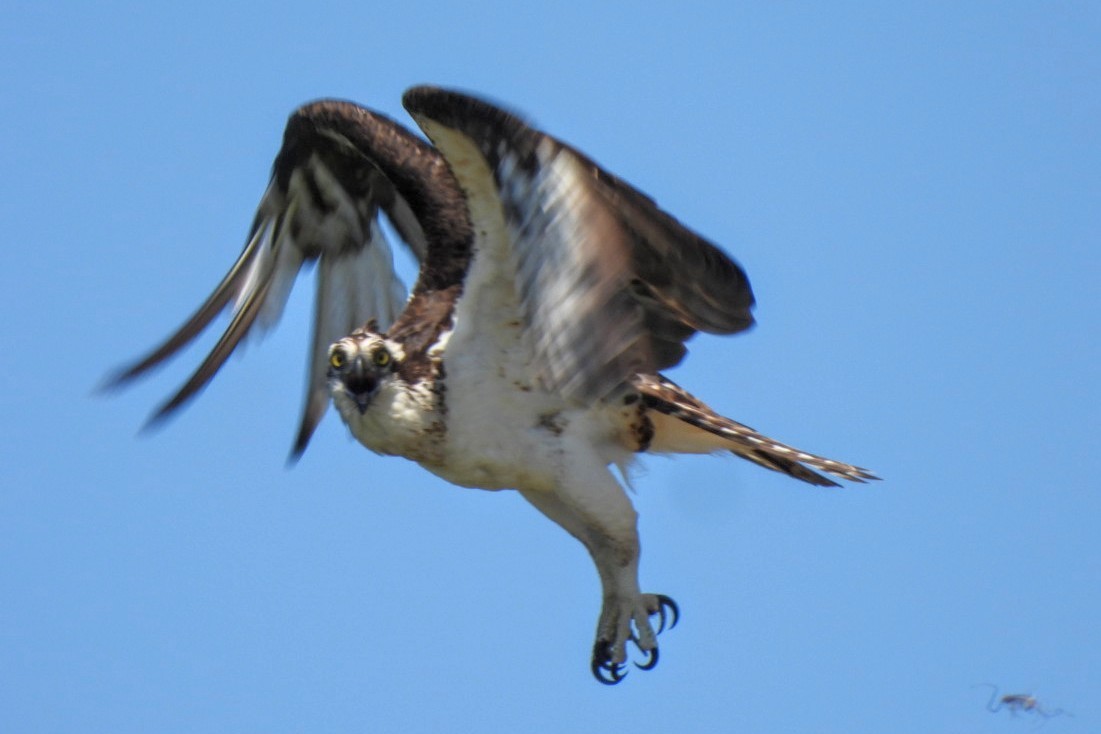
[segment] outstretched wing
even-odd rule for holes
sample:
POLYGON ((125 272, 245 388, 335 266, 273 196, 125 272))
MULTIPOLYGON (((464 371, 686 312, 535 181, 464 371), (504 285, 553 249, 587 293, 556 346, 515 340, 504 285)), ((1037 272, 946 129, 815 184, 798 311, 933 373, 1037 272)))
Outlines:
POLYGON ((654 201, 568 145, 526 124, 522 119, 476 98, 431 87, 418 87, 407 91, 403 103, 450 164, 469 202, 476 232, 499 232, 502 217, 527 335, 543 385, 583 404, 608 396, 638 372, 653 372, 677 364, 687 352, 683 343, 698 330, 719 334, 736 333, 752 326, 753 293, 742 269, 716 247, 661 210, 654 201))
POLYGON ((406 299, 405 287, 394 273, 391 249, 378 223, 382 211, 419 260, 424 260, 428 246, 424 230, 409 200, 379 165, 377 152, 430 163, 440 159, 433 149, 389 119, 346 101, 320 101, 300 107, 289 117, 282 146, 274 162, 271 180, 262 198, 243 252, 212 294, 178 330, 145 357, 120 370, 109 380, 109 386, 123 385, 180 351, 228 307, 233 317, 218 342, 185 384, 155 412, 152 422, 165 418, 197 394, 212 378, 247 335, 265 330, 277 321, 300 270, 307 262, 317 262, 317 288, 306 398, 293 456, 301 454, 327 407, 326 356, 328 346, 372 318, 384 328, 394 321, 406 299))

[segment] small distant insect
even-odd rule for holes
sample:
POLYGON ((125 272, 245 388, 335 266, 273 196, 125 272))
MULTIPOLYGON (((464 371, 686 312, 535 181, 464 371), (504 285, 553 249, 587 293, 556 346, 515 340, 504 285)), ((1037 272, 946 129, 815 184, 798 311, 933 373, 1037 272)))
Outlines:
POLYGON ((1014 716, 1018 714, 1034 714, 1045 719, 1049 719, 1061 715, 1074 716, 1061 708, 1049 710, 1041 706, 1040 702, 1032 694, 1006 694, 999 696, 999 688, 992 684, 984 683, 973 687, 988 687, 992 689, 990 698, 986 706, 987 710, 995 714, 1005 708, 1014 716))

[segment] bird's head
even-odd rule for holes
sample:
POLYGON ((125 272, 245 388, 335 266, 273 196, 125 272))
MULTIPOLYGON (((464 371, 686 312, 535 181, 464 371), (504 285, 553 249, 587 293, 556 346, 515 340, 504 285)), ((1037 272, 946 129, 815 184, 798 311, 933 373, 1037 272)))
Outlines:
POLYGON ((404 357, 401 346, 369 328, 358 329, 350 335, 334 343, 329 349, 329 384, 334 403, 343 416, 351 416, 353 409, 361 415, 365 413, 376 395, 390 383, 398 379, 396 373, 404 357))

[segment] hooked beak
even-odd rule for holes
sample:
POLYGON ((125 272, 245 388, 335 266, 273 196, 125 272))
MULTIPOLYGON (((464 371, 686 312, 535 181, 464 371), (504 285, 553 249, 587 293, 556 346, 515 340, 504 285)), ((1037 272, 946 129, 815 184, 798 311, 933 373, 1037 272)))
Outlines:
POLYGON ((378 385, 378 381, 373 374, 366 361, 362 356, 356 356, 350 368, 342 375, 341 380, 346 391, 353 400, 360 414, 364 414, 378 385))

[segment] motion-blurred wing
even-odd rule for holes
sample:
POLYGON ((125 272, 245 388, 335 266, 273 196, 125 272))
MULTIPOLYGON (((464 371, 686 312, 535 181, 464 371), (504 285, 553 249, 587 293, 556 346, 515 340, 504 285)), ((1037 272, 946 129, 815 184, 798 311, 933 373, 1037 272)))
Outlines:
POLYGON ((687 351, 683 343, 698 330, 719 334, 735 333, 752 326, 753 293, 742 269, 716 247, 663 211, 649 198, 568 145, 527 125, 523 120, 479 99, 430 87, 418 87, 407 91, 403 103, 451 165, 469 201, 476 230, 493 231, 492 226, 477 220, 503 215, 527 334, 544 384, 573 400, 588 402, 607 396, 638 372, 652 372, 677 364, 687 351), (469 166, 471 155, 481 156, 485 166, 469 166))
POLYGON ((300 269, 308 262, 317 261, 317 290, 306 400, 293 455, 300 454, 327 408, 326 357, 328 345, 373 318, 384 328, 394 321, 405 300, 405 288, 394 272, 391 249, 379 226, 379 213, 383 211, 406 244, 423 261, 427 248, 426 237, 410 206, 375 162, 374 148, 410 149, 410 155, 438 157, 431 148, 390 120, 349 102, 321 101, 302 106, 289 117, 282 146, 274 162, 271 180, 261 202, 242 254, 211 295, 181 327, 149 355, 118 372, 108 384, 121 386, 177 353, 208 326, 215 317, 229 306, 233 317, 216 345, 180 390, 159 408, 151 420, 161 420, 195 396, 209 381, 248 334, 260 332, 277 322, 300 269))

